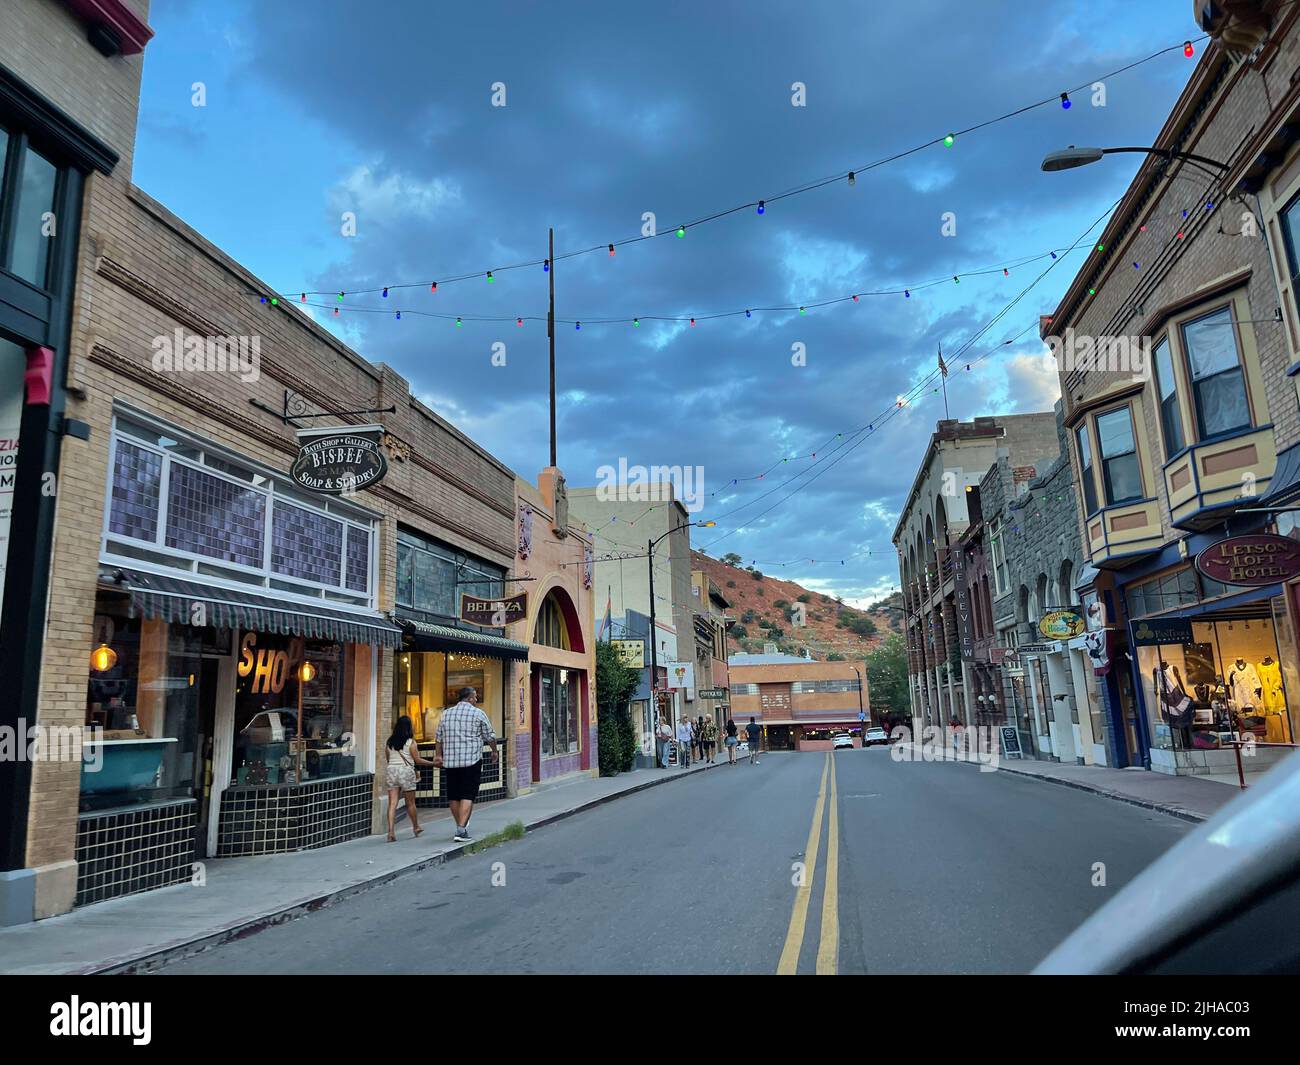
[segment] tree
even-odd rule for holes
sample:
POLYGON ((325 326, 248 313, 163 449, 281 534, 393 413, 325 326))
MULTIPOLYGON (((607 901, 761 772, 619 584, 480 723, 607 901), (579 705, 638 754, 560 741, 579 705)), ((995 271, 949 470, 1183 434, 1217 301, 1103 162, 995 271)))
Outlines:
POLYGON ((739 567, 742 561, 742 557, 738 553, 731 552, 722 556, 720 561, 725 564, 734 567, 739 567))
POLYGON ((797 596, 797 601, 805 604, 811 602, 811 595, 805 592, 797 596))
POLYGON ((891 633, 876 647, 866 654, 866 664, 869 692, 872 707, 882 713, 905 717, 910 714, 906 642, 900 634, 891 633))
POLYGON ((640 672, 625 665, 612 643, 598 642, 596 646, 596 689, 598 716, 598 763, 601 776, 610 776, 632 769, 639 741, 629 713, 629 702, 640 682, 640 672))
POLYGON ((845 661, 845 656, 837 652, 833 651, 827 655, 826 661, 845 661))
POLYGON ((849 618, 846 627, 852 632, 857 635, 867 637, 875 635, 877 631, 877 626, 868 616, 855 614, 849 618))

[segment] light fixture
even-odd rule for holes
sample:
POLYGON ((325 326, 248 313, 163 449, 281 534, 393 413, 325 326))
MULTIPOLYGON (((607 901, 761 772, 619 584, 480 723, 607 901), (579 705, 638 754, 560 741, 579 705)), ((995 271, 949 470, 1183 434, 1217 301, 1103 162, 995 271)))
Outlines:
POLYGON ((105 643, 101 645, 91 652, 90 661, 92 670, 99 672, 105 672, 113 668, 119 659, 117 653, 105 643))
POLYGON ((308 661, 304 661, 299 668, 298 672, 299 680, 304 683, 310 683, 317 676, 317 670, 315 666, 308 661))

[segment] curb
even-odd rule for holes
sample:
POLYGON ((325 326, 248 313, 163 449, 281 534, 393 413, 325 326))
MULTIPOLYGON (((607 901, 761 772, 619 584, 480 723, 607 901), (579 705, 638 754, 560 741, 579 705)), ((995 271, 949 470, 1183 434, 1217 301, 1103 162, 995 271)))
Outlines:
MULTIPOLYGON (((1163 813, 1194 824, 1200 824, 1210 819, 1211 815, 1207 815, 1182 807, 1129 796, 1083 782, 1045 775, 1014 768, 1001 764, 996 770, 1023 778, 1071 788, 1137 807, 1163 813)), ((952 764, 970 764, 958 762, 954 760, 952 764)))
MULTIPOLYGON (((176 943, 129 957, 120 957, 69 971, 63 975, 137 975, 149 973, 168 963, 200 954, 207 950, 250 936, 315 912, 333 904, 388 884, 401 877, 443 864, 465 854, 470 844, 457 844, 446 850, 367 880, 329 890, 270 914, 237 920, 217 931, 195 939, 176 943)), ((529 832, 567 819, 575 815, 607 804, 618 799, 694 775, 699 772, 725 765, 725 760, 685 773, 663 770, 663 776, 626 789, 591 799, 567 809, 525 823, 525 831, 529 832)))

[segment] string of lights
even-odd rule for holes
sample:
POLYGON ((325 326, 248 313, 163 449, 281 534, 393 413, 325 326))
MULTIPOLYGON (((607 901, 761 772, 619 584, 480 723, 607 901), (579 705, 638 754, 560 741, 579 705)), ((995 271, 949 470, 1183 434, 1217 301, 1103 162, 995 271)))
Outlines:
MULTIPOLYGON (((1207 34, 1197 38, 1163 48, 1108 72, 1092 77, 1080 84, 974 124, 921 142, 908 148, 756 200, 751 200, 681 223, 672 230, 659 230, 583 247, 555 255, 556 262, 602 252, 613 258, 619 248, 666 236, 670 233, 683 239, 689 230, 753 209, 759 215, 765 215, 768 206, 842 182, 854 186, 858 176, 939 145, 952 149, 959 139, 1046 106, 1059 104, 1065 111, 1071 107, 1070 93, 1083 93, 1097 83, 1118 76, 1175 51, 1180 51, 1189 59, 1195 55, 1195 44, 1208 39, 1207 34)), ((552 262, 550 258, 533 259, 441 277, 409 282, 395 282, 371 288, 307 289, 260 296, 264 302, 297 296, 336 296, 341 303, 349 292, 354 295, 378 293, 385 297, 392 291, 423 288, 435 293, 439 287, 474 279, 494 282, 499 275, 518 270, 540 267, 549 272, 552 262)))

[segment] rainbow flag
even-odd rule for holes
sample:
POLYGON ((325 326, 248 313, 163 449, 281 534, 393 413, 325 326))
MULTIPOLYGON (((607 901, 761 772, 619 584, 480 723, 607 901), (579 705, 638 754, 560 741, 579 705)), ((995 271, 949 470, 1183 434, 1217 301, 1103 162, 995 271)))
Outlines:
POLYGON ((597 637, 598 643, 611 630, 612 626, 611 612, 612 610, 612 589, 607 600, 607 604, 605 613, 599 625, 597 637))

